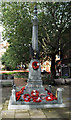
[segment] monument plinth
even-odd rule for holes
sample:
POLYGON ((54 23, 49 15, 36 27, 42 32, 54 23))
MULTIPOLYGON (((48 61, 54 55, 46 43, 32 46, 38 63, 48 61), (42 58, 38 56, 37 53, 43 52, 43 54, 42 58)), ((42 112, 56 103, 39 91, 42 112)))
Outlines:
POLYGON ((31 55, 32 56, 29 66, 29 74, 27 84, 26 86, 20 89, 20 91, 17 90, 15 86, 13 87, 12 94, 9 101, 8 109, 23 109, 38 108, 42 108, 57 107, 64 107, 64 104, 62 102, 62 90, 60 89, 58 89, 57 93, 58 97, 54 95, 52 91, 51 90, 51 86, 49 85, 48 89, 43 87, 42 83, 41 74, 41 67, 40 62, 38 58, 38 50, 39 52, 38 47, 38 22, 37 13, 37 9, 35 6, 34 10, 34 14, 32 22, 33 24, 32 38, 32 42, 31 55))

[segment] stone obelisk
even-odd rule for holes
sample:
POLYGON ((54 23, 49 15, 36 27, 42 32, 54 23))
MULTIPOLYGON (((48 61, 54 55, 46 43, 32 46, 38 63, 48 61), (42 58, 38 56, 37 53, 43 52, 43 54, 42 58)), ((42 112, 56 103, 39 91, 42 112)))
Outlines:
POLYGON ((32 58, 29 65, 29 76, 27 84, 25 90, 25 94, 27 91, 30 95, 31 93, 31 91, 34 90, 38 90, 40 94, 41 93, 46 93, 46 92, 43 87, 41 77, 41 68, 39 60, 37 58, 38 54, 37 56, 38 52, 38 22, 37 13, 37 9, 35 5, 34 11, 34 15, 32 21, 33 25, 32 34, 32 49, 33 53, 32 58))
POLYGON ((34 11, 34 15, 32 21, 33 25, 32 36, 32 47, 34 51, 38 51, 38 22, 37 13, 37 9, 35 5, 34 11))

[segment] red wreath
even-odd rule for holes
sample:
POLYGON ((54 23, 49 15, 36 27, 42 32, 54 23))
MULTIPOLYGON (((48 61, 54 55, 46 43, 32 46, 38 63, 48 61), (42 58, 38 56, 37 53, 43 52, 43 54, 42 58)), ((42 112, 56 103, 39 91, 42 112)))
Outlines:
POLYGON ((57 97, 55 96, 52 97, 56 100, 57 100, 57 97))
POLYGON ((23 93, 22 91, 18 91, 17 93, 16 91, 16 100, 19 100, 21 96, 23 93))
POLYGON ((47 101, 53 101, 55 99, 52 97, 48 96, 44 99, 47 101))
POLYGON ((39 91, 35 90, 34 89, 31 93, 31 97, 33 100, 33 102, 41 102, 42 101, 39 96, 39 91))
POLYGON ((38 97, 39 95, 39 91, 35 90, 34 89, 31 93, 31 96, 34 97, 38 97))
POLYGON ((33 102, 42 102, 42 101, 39 96, 37 99, 33 99, 33 102))
POLYGON ((50 97, 56 100, 57 100, 57 97, 51 93, 50 92, 50 97))
POLYGON ((46 95, 46 94, 41 93, 40 96, 41 99, 44 100, 46 95))
POLYGON ((25 87, 24 87, 20 90, 23 91, 25 90, 25 87))
POLYGON ((48 95, 45 99, 47 100, 45 101, 50 101, 57 100, 56 96, 54 96, 51 92, 49 97, 48 95))
POLYGON ((23 93, 23 92, 25 88, 24 86, 20 91, 16 92, 16 100, 18 101, 23 93))
POLYGON ((21 95, 20 94, 16 94, 16 100, 18 101, 20 99, 21 95))
POLYGON ((24 93, 23 98, 25 102, 30 102, 31 100, 31 96, 29 94, 25 94, 24 93))
POLYGON ((33 62, 32 63, 32 67, 35 71, 36 70, 39 68, 39 62, 35 61, 33 62))
POLYGON ((48 96, 44 99, 46 99, 46 101, 51 101, 55 99, 56 101, 57 99, 57 97, 50 92, 47 88, 44 89, 48 92, 46 93, 51 96, 48 96), (52 98, 50 99, 48 99, 48 97, 52 98))

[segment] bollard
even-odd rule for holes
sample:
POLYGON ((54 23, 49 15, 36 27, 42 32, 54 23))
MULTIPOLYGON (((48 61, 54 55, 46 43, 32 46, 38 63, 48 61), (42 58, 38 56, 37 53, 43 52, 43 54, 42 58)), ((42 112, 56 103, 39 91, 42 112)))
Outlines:
POLYGON ((60 88, 57 88, 57 99, 59 104, 62 104, 62 90, 64 89, 60 88))
POLYGON ((12 103, 15 104, 16 102, 16 94, 15 89, 12 89, 12 98, 11 96, 12 100, 12 103))

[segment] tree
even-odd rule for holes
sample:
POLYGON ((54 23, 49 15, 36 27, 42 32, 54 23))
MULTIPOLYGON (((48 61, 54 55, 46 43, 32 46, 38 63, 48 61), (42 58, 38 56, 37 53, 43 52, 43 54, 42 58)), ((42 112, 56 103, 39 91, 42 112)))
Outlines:
POLYGON ((64 41, 66 38, 67 41, 65 45, 64 43, 64 47, 62 47, 61 51, 61 55, 62 63, 68 64, 66 63, 71 63, 71 39, 70 41, 71 37, 71 29, 69 28, 70 29, 66 29, 65 34, 63 36, 64 41), (66 61, 66 62, 65 63, 65 61, 66 61))
MULTIPOLYGON (((11 3, 10 2, 8 3, 3 3, 2 8, 3 16, 2 20, 4 29, 3 35, 3 39, 8 41, 9 42, 9 46, 5 54, 3 57, 4 58, 5 58, 5 64, 6 66, 7 62, 8 62, 11 67, 15 69, 16 66, 21 64, 21 61, 23 65, 24 64, 28 62, 29 60, 29 51, 28 53, 29 49, 29 45, 31 42, 31 20, 28 9, 28 3, 19 3, 15 2, 11 3), (6 59, 7 58, 8 56, 8 59, 6 59), (5 57, 4 56, 6 56, 6 58, 5 57)), ((4 60, 3 58, 2 60, 4 60)))
POLYGON ((66 34, 66 30, 68 30, 70 26, 70 2, 64 2, 66 3, 62 2, 56 2, 54 3, 41 3, 41 12, 39 14, 39 33, 40 43, 42 47, 43 52, 42 55, 46 56, 50 56, 51 60, 51 67, 52 81, 55 77, 55 58, 56 54, 59 54, 59 47, 62 51, 67 42, 67 39, 64 39, 64 35, 66 34))
MULTIPOLYGON (((39 40, 39 44, 40 44, 42 49, 41 50, 41 55, 43 60, 45 56, 47 60, 49 55, 50 56, 51 62, 51 68, 52 80, 54 79, 55 75, 55 58, 56 54, 59 54, 59 48, 62 50, 66 44, 67 40, 68 39, 64 39, 64 35, 66 34, 66 29, 67 31, 70 27, 70 4, 71 2, 57 2, 51 3, 53 2, 46 3, 42 2, 38 2, 37 4, 38 12, 39 25, 38 30, 39 35, 38 36, 39 40)), ((9 48, 7 52, 9 53, 8 56, 10 56, 11 60, 16 61, 17 58, 17 64, 20 64, 20 62, 24 62, 23 63, 29 60, 29 57, 27 57, 29 54, 28 49, 30 42, 31 44, 32 31, 31 33, 32 26, 31 22, 32 14, 34 13, 32 13, 34 6, 35 3, 26 3, 28 2, 22 3, 23 2, 19 3, 15 2, 16 3, 4 3, 2 7, 3 13, 3 19, 2 19, 4 27, 5 27, 4 39, 8 39, 9 44, 10 44, 9 48)))

